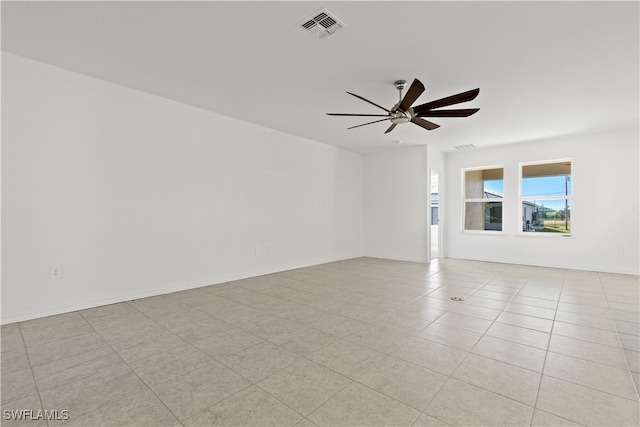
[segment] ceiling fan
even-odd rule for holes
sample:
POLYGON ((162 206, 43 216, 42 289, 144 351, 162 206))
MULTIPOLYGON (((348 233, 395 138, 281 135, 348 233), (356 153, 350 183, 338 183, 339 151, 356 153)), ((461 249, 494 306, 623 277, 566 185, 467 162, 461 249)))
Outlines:
POLYGON ((415 78, 405 96, 402 98, 402 90, 407 86, 407 81, 403 80, 399 80, 393 83, 399 92, 399 101, 391 109, 387 109, 363 97, 347 91, 347 93, 379 108, 387 112, 387 114, 361 114, 339 113, 326 113, 327 115, 340 116, 385 117, 381 119, 347 128, 351 129, 388 120, 390 120, 391 124, 384 134, 391 132, 398 124, 410 122, 429 130, 437 129, 440 126, 422 118, 425 117, 467 117, 480 110, 476 108, 472 109, 451 109, 439 110, 439 108, 457 104, 475 99, 479 93, 479 88, 447 97, 425 103, 414 107, 411 106, 425 90, 424 85, 415 78))

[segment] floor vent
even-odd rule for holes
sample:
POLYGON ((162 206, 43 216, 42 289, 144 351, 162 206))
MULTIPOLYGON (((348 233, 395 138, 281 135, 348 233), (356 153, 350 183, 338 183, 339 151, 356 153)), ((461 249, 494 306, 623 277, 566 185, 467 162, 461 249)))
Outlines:
POLYGON ((465 145, 460 145, 452 147, 459 151, 462 151, 474 149, 477 147, 473 144, 463 144, 465 145))
POLYGON ((299 23, 299 26, 313 35, 318 38, 323 38, 346 26, 341 21, 327 10, 323 8, 313 14, 299 23))

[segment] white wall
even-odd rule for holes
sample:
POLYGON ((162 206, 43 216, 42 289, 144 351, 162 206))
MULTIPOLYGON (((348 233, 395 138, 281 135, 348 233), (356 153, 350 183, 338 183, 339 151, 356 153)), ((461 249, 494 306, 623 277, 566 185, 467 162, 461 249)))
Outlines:
POLYGON ((363 255, 363 156, 240 121, 12 55, 2 53, 2 323, 6 323, 145 296, 363 255), (63 265, 63 279, 49 280, 49 265, 63 265), (254 255, 254 246, 259 246, 260 254, 254 255))
POLYGON ((427 166, 427 147, 421 146, 365 155, 365 256, 423 262, 428 261, 428 227, 429 170, 427 166))
POLYGON ((447 220, 446 243, 448 257, 590 270, 631 274, 638 274, 640 270, 639 225, 640 190, 639 185, 639 131, 631 130, 594 134, 447 154, 446 159, 447 220), (519 233, 521 209, 518 203, 518 164, 522 162, 552 160, 572 157, 572 238, 540 233, 519 233), (503 233, 489 232, 478 234, 462 232, 461 168, 504 164, 504 180, 503 233), (624 253, 620 253, 619 247, 624 247, 624 253))

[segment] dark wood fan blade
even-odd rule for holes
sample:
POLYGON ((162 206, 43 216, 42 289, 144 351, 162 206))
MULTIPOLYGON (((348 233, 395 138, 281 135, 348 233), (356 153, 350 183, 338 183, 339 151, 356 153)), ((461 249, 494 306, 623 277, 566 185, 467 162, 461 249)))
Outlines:
POLYGON ((351 129, 363 126, 380 122, 385 121, 390 119, 388 118, 380 120, 379 120, 355 126, 353 126, 346 129, 351 129))
POLYGON ((425 89, 422 83, 418 80, 414 79, 409 89, 403 98, 398 107, 401 111, 407 111, 416 100, 424 91, 425 89))
POLYGON ((430 110, 417 114, 418 117, 467 117, 472 115, 476 113, 480 109, 453 109, 449 110, 430 110))
POLYGON ((349 94, 375 106, 385 111, 389 112, 391 111, 373 102, 368 100, 365 98, 350 92, 346 92, 349 94))
POLYGON ((460 103, 470 101, 476 98, 479 93, 479 88, 454 95, 436 100, 414 107, 414 112, 417 114, 430 110, 460 103))
POLYGON ((388 117, 388 115, 378 114, 361 114, 341 113, 326 113, 327 115, 334 116, 361 116, 380 117, 388 117))
POLYGON ((386 134, 392 131, 397 125, 398 124, 393 123, 384 133, 386 134))
POLYGON ((437 128, 441 126, 431 122, 417 117, 412 117, 411 122, 428 130, 432 130, 437 128))

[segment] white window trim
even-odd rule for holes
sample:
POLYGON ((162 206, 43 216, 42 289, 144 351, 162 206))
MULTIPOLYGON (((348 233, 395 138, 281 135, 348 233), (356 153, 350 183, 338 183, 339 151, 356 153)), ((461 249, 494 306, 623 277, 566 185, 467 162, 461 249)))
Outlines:
POLYGON ((552 196, 544 197, 544 200, 569 200, 569 206, 573 207, 574 182, 573 178, 574 164, 573 158, 561 158, 538 161, 524 162, 518 163, 518 210, 519 208, 518 222, 519 226, 517 231, 517 235, 522 236, 535 237, 552 238, 571 237, 574 235, 573 220, 573 212, 571 212, 571 219, 572 223, 570 233, 535 233, 523 231, 522 208, 523 201, 534 200, 539 200, 541 197, 522 197, 522 174, 523 166, 539 165, 552 163, 571 162, 571 195, 567 196, 552 196))
POLYGON ((504 235, 505 233, 504 221, 505 217, 505 199, 504 194, 506 194, 505 186, 507 181, 504 178, 504 172, 505 168, 504 165, 490 165, 488 166, 461 168, 461 229, 460 233, 470 234, 493 235, 504 235), (476 198, 471 198, 469 199, 465 198, 466 194, 466 178, 465 173, 469 171, 487 170, 488 169, 502 169, 503 173, 503 197, 500 199, 476 198), (465 229, 466 219, 466 202, 486 202, 493 200, 502 202, 503 212, 502 216, 503 220, 501 230, 469 230, 465 229))

